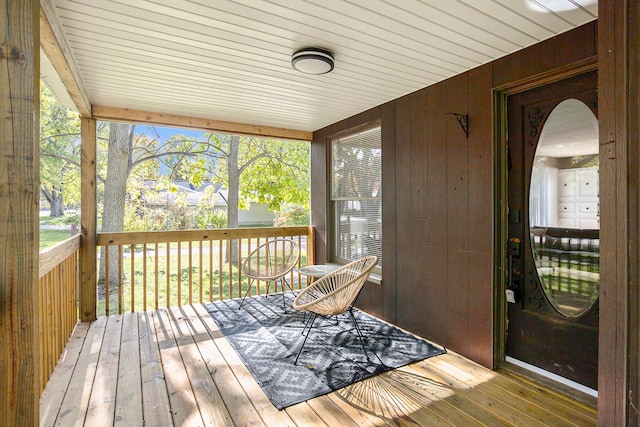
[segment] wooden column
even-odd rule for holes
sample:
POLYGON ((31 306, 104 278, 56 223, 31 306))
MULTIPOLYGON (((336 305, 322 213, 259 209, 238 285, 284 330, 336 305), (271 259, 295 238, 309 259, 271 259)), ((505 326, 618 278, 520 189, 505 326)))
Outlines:
POLYGON ((97 304, 96 281, 97 274, 96 255, 97 231, 96 170, 96 151, 97 147, 96 130, 96 123, 94 119, 83 118, 81 125, 82 140, 81 145, 81 232, 80 269, 81 273, 79 294, 80 298, 80 321, 91 321, 96 319, 96 308, 97 304))
POLYGON ((600 323, 598 402, 599 424, 609 426, 636 426, 640 424, 638 410, 638 349, 640 344, 638 323, 639 289, 638 268, 640 264, 639 253, 639 204, 638 107, 638 24, 639 0, 600 0, 598 30, 599 78, 600 174, 601 202, 600 323))
POLYGON ((39 1, 0 0, 0 96, 0 384, 0 425, 39 425, 39 314, 38 310, 39 166, 39 1))

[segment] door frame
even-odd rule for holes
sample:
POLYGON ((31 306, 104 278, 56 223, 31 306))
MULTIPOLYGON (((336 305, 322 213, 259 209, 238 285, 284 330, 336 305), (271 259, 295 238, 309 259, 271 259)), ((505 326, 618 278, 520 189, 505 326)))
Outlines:
POLYGON ((597 57, 593 57, 586 60, 501 86, 493 88, 494 137, 494 251, 493 324, 494 328, 493 353, 493 369, 497 369, 505 363, 506 349, 507 304, 505 294, 507 278, 507 255, 508 225, 507 211, 508 203, 508 170, 507 151, 508 131, 507 98, 512 95, 599 69, 597 57))

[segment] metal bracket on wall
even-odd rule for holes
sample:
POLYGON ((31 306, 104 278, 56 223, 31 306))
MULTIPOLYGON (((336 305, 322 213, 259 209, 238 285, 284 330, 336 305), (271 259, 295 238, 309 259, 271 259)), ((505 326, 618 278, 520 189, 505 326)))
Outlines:
POLYGON ((469 136, 469 119, 468 114, 466 115, 461 114, 457 113, 452 113, 448 112, 447 115, 451 115, 455 116, 458 122, 465 133, 467 140, 469 136))

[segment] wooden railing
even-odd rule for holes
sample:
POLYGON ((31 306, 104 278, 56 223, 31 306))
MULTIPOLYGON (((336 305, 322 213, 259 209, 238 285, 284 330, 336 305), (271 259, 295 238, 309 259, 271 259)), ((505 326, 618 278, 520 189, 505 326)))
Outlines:
POLYGON ((39 325, 41 393, 57 363, 78 320, 77 300, 78 284, 78 256, 80 244, 80 236, 76 235, 40 253, 39 270, 39 325))
MULTIPOLYGON (((154 232, 98 233, 97 245, 99 249, 98 315, 139 311, 186 304, 241 297, 246 289, 247 281, 240 271, 243 259, 254 249, 268 240, 281 237, 293 239, 301 247, 301 256, 297 266, 289 275, 288 281, 300 289, 305 282, 298 271, 301 266, 312 264, 314 258, 313 227, 271 227, 267 228, 249 228, 154 232)), ((254 292, 261 293, 266 292, 266 283, 259 283, 254 292)))

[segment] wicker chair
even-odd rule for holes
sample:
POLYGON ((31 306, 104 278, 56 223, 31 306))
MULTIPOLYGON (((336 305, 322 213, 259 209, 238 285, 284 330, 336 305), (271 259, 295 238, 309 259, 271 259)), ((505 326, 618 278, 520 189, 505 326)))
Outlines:
POLYGON ((300 250, 298 244, 292 240, 279 238, 267 242, 261 245, 249 254, 243 263, 242 268, 242 274, 249 278, 249 282, 247 290, 240 304, 240 309, 252 287, 254 281, 267 281, 267 293, 269 292, 270 284, 273 281, 277 292, 277 283, 280 282, 282 287, 283 305, 286 312, 284 295, 285 289, 285 283, 287 283, 291 291, 293 291, 291 284, 288 284, 285 277, 294 267, 297 263, 300 256, 300 250))
POLYGON ((321 278, 305 289, 298 295, 293 304, 293 308, 297 310, 312 313, 306 323, 302 333, 307 332, 301 347, 294 362, 296 364, 318 315, 326 317, 336 316, 348 311, 365 354, 369 359, 364 343, 364 339, 353 312, 353 306, 360 292, 371 272, 377 263, 378 258, 374 256, 368 256, 348 264, 321 278))

